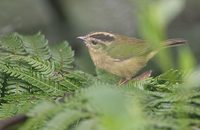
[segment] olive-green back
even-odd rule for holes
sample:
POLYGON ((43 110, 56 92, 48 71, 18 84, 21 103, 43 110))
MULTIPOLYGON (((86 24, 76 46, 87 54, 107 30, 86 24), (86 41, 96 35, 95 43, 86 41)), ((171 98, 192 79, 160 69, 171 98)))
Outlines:
POLYGON ((125 60, 131 58, 135 56, 145 56, 151 52, 151 50, 150 46, 143 41, 141 40, 127 37, 123 36, 125 37, 120 37, 119 39, 115 39, 117 40, 113 43, 112 43, 108 46, 107 46, 106 50, 107 54, 116 59, 125 60))

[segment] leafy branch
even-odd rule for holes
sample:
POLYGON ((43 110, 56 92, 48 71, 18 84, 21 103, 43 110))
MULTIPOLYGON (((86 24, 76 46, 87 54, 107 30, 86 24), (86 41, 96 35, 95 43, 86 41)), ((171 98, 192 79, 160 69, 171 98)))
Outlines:
POLYGON ((200 96, 199 91, 200 89, 198 77, 199 71, 190 76, 184 75, 181 71, 175 70, 169 70, 162 74, 156 77, 151 77, 144 80, 133 80, 122 86, 116 85, 118 78, 108 74, 100 70, 97 70, 97 78, 89 74, 73 69, 74 53, 67 42, 63 42, 54 48, 50 47, 44 36, 39 33, 32 36, 25 36, 15 33, 3 37, 0 41, 0 103, 1 101, 0 110, 0 129, 9 128, 10 126, 5 124, 11 124, 14 128, 22 130, 42 130, 51 129, 62 130, 66 129, 71 130, 95 130, 93 129, 120 130, 140 129, 143 130, 159 130, 168 129, 172 130, 187 129, 199 129, 199 118, 200 112, 199 108, 200 96), (20 123, 12 123, 13 120, 20 123))

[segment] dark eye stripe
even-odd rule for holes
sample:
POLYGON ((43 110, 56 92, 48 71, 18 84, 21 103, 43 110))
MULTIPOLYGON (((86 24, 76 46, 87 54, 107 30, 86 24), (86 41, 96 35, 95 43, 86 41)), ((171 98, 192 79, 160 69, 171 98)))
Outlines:
POLYGON ((93 34, 95 35, 91 35, 90 37, 100 40, 106 42, 106 41, 110 42, 115 40, 115 38, 111 36, 102 34, 93 34))

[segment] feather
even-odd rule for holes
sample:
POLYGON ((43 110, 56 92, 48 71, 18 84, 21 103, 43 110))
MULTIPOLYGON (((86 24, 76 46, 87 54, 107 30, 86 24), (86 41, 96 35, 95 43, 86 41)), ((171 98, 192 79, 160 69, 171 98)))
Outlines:
POLYGON ((167 46, 175 46, 185 44, 187 43, 187 41, 183 39, 179 39, 178 38, 174 39, 170 39, 166 41, 167 46))
POLYGON ((116 34, 114 35, 117 37, 113 43, 108 46, 107 47, 105 51, 107 52, 107 54, 113 58, 117 59, 124 60, 131 58, 135 56, 145 56, 151 52, 151 47, 142 40, 135 38, 133 38, 116 34))

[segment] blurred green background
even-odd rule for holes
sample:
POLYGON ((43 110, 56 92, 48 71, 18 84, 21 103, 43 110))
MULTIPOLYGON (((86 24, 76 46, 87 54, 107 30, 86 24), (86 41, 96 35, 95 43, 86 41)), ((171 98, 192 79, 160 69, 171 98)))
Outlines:
MULTIPOLYGON (((45 34, 50 43, 53 44, 66 40, 69 42, 75 51, 76 57, 76 67, 87 72, 94 73, 94 67, 89 56, 87 51, 84 45, 75 37, 82 35, 84 35, 90 32, 101 31, 106 31, 113 32, 136 37, 141 37, 138 32, 138 27, 136 17, 137 13, 136 11, 137 5, 131 2, 135 0, 14 0, 0 0, 0 36, 13 32, 18 32, 22 34, 31 34, 36 33, 40 31, 45 34)), ((166 31, 168 38, 183 38, 188 40, 189 46, 194 54, 198 64, 200 63, 200 45, 199 47, 200 39, 200 0, 186 0, 185 6, 180 14, 174 19, 170 23, 166 31)), ((145 69, 152 69, 155 73, 159 71, 157 64, 152 60, 145 69)), ((177 60, 177 48, 173 48, 173 61, 176 62, 177 60)), ((173 8, 171 12, 173 15, 173 8)))

